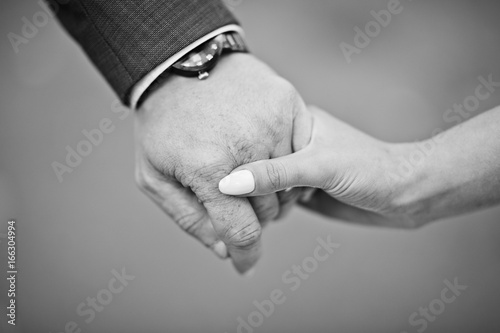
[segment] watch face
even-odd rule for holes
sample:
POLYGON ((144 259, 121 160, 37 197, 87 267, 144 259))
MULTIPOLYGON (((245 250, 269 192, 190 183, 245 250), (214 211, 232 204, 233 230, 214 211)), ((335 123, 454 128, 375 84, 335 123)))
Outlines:
POLYGON ((179 70, 191 72, 197 72, 209 69, 213 63, 215 63, 217 59, 220 55, 223 49, 223 45, 219 38, 215 38, 206 43, 203 44, 199 47, 188 54, 178 62, 172 66, 179 70))

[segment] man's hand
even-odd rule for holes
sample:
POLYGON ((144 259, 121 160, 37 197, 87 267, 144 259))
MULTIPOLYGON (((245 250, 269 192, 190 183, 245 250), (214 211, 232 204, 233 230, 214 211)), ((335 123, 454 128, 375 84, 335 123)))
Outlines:
POLYGON ((261 223, 276 218, 298 196, 295 191, 247 199, 223 195, 218 189, 218 182, 233 169, 245 163, 288 155, 306 146, 310 138, 312 120, 301 98, 291 84, 278 76, 270 69, 251 55, 234 53, 223 57, 208 79, 203 81, 172 75, 155 91, 148 97, 137 112, 136 121, 136 138, 137 146, 136 177, 139 185, 180 227, 212 249, 221 257, 227 256, 226 247, 237 270, 243 273, 252 267, 260 256, 261 223))

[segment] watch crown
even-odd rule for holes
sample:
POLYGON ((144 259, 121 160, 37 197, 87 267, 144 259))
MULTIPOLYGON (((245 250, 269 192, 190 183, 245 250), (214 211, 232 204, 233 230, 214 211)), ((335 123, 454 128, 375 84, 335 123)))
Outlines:
POLYGON ((200 71, 198 74, 198 78, 199 80, 203 80, 209 77, 209 73, 205 71, 200 71))

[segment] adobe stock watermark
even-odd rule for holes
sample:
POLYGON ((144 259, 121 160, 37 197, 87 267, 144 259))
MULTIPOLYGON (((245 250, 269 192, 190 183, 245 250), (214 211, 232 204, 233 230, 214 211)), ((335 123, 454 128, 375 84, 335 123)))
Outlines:
MULTIPOLYGON (((469 286, 460 284, 457 277, 455 277, 452 283, 447 278, 443 282, 445 286, 441 291, 440 296, 430 301, 427 306, 420 306, 417 311, 410 314, 408 322, 411 327, 415 328, 418 333, 423 333, 428 328, 429 324, 436 321, 437 317, 444 313, 447 306, 456 301, 456 300, 469 286)), ((408 333, 407 331, 403 331, 400 333, 408 333)))
MULTIPOLYGON (((85 157, 89 156, 95 148, 102 144, 106 135, 111 133, 117 128, 110 118, 105 117, 100 120, 95 128, 89 130, 85 129, 81 131, 83 138, 73 147, 69 145, 65 146, 66 154, 64 162, 52 161, 51 166, 59 182, 62 183, 64 179, 63 176, 68 173, 72 173, 74 169, 81 165, 85 157)), ((130 114, 131 110, 123 105, 119 100, 115 100, 111 106, 111 111, 122 121, 126 119, 130 114)))
POLYGON ((22 24, 19 33, 11 32, 7 33, 7 37, 16 55, 20 51, 19 46, 27 43, 38 35, 39 29, 44 27, 49 23, 51 19, 53 20, 61 5, 67 4, 70 0, 39 0, 37 3, 40 8, 40 10, 32 14, 30 18, 24 16, 20 19, 22 24))
MULTIPOLYGON (((415 143, 415 147, 406 157, 399 157, 399 162, 394 173, 391 171, 385 172, 385 176, 387 184, 392 184, 396 181, 400 181, 409 177, 424 163, 425 159, 432 155, 438 145, 446 140, 447 136, 446 132, 442 128, 437 128, 433 131, 430 139, 420 142, 415 143)), ((481 102, 490 98, 500 87, 500 82, 493 81, 493 75, 489 73, 488 77, 480 76, 478 78, 479 83, 474 90, 474 93, 468 96, 459 104, 454 104, 452 108, 447 109, 443 114, 442 119, 449 124, 457 125, 473 116, 474 112, 478 111, 481 102)))
MULTIPOLYGON (((97 313, 101 313, 113 300, 115 296, 123 292, 125 288, 129 285, 129 282, 134 280, 135 276, 126 273, 125 268, 122 268, 121 272, 114 269, 110 273, 114 276, 108 281, 107 288, 102 289, 97 292, 96 297, 88 297, 76 306, 76 313, 86 324, 90 324, 95 320, 97 313)), ((75 321, 68 321, 62 330, 61 330, 56 333, 81 333, 83 328, 75 321)))
POLYGON ((357 26, 354 27, 355 37, 354 35, 353 45, 342 41, 339 45, 342 52, 348 64, 352 63, 352 58, 355 54, 359 55, 362 51, 364 49, 369 46, 373 39, 380 35, 383 29, 387 27, 391 22, 394 16, 400 14, 403 10, 403 6, 399 0, 389 0, 385 9, 379 10, 380 11, 371 10, 370 14, 374 19, 365 24, 364 30, 357 26))
POLYGON ((270 292, 269 297, 259 302, 256 299, 253 303, 255 310, 244 317, 240 316, 237 317, 237 322, 236 333, 253 333, 255 329, 261 326, 264 322, 265 318, 269 318, 274 312, 277 306, 286 302, 287 298, 285 293, 297 291, 300 287, 303 281, 307 280, 318 268, 320 263, 329 259, 336 249, 340 248, 340 244, 332 242, 331 235, 327 235, 326 240, 320 237, 317 238, 317 245, 313 251, 311 256, 304 258, 300 264, 294 264, 282 274, 282 283, 288 288, 278 288, 274 289, 270 292))

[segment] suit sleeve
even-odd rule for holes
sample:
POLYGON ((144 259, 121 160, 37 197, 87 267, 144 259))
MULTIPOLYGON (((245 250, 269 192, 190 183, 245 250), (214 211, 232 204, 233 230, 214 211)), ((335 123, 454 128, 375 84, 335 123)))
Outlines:
POLYGON ((83 49, 90 59, 110 84, 124 104, 130 105, 130 92, 135 83, 157 66, 185 47, 211 32, 225 25, 237 23, 230 11, 218 0, 65 0, 65 4, 61 4, 57 10, 59 20, 69 33, 83 49))

